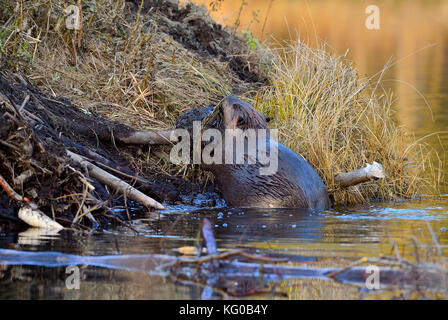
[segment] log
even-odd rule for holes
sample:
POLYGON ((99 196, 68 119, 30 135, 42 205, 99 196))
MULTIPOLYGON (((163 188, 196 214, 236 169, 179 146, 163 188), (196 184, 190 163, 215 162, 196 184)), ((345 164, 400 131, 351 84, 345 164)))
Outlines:
POLYGON ((345 173, 341 173, 334 178, 334 183, 340 187, 344 188, 355 185, 375 179, 385 178, 384 168, 378 163, 374 161, 372 164, 366 164, 366 167, 351 172, 345 173))
POLYGON ((90 175, 95 178, 102 183, 107 185, 125 194, 128 198, 137 202, 149 208, 150 207, 162 210, 167 208, 160 203, 146 195, 141 192, 122 180, 100 168, 95 165, 84 159, 79 155, 67 150, 67 155, 74 161, 87 168, 90 175))

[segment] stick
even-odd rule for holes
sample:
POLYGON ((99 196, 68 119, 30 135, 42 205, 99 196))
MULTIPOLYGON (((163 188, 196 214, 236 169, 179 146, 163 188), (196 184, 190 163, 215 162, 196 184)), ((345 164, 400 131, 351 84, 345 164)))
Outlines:
POLYGON ((19 209, 18 214, 19 219, 20 219, 29 225, 33 227, 55 230, 56 231, 64 229, 60 224, 50 218, 37 208, 37 206, 33 204, 34 205, 26 205, 19 209))
POLYGON ((119 136, 116 137, 118 140, 126 144, 156 144, 156 145, 169 144, 171 143, 170 137, 173 130, 168 130, 166 131, 151 132, 149 131, 136 131, 127 137, 119 136))
POLYGON ((376 162, 371 163, 373 164, 366 164, 366 167, 350 172, 346 173, 342 173, 338 175, 334 178, 334 183, 342 188, 344 188, 355 185, 375 179, 385 178, 385 174, 382 165, 376 162))
POLYGON ((203 218, 203 224, 201 229, 201 233, 207 249, 207 253, 208 255, 212 255, 217 253, 217 247, 215 238, 213 234, 213 228, 210 222, 207 218, 203 218))
POLYGON ((151 207, 162 210, 166 208, 160 203, 144 194, 127 183, 113 175, 85 160, 79 155, 67 150, 67 155, 74 161, 82 165, 82 166, 86 166, 91 176, 97 179, 101 182, 125 194, 128 198, 138 202, 142 204, 147 207, 151 207))
POLYGON ((0 185, 5 191, 13 200, 18 201, 30 202, 30 201, 27 197, 23 197, 16 192, 0 174, 0 185))

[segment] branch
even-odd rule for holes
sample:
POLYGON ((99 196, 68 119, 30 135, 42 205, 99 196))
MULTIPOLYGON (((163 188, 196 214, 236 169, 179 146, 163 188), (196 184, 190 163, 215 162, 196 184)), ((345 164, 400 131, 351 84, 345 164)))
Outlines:
POLYGON ((342 173, 338 175, 334 178, 334 183, 342 188, 344 188, 355 185, 375 179, 385 178, 385 174, 382 165, 374 161, 372 164, 366 164, 366 167, 350 172, 346 173, 342 173))
POLYGON ((151 207, 162 210, 162 209, 166 209, 164 206, 155 200, 144 194, 127 183, 93 164, 84 159, 79 155, 67 150, 67 155, 74 161, 82 165, 82 166, 86 166, 90 175, 95 178, 99 181, 123 193, 130 199, 138 202, 147 207, 151 207))
POLYGON ((56 231, 64 229, 58 222, 54 221, 37 208, 37 206, 33 203, 28 204, 30 205, 25 205, 19 209, 18 213, 18 217, 23 221, 29 225, 33 227, 55 230, 56 231))

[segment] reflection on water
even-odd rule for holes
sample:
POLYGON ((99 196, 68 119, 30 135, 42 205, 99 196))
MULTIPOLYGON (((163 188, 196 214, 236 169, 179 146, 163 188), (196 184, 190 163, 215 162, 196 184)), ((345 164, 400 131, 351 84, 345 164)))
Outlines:
POLYGON ((131 299, 200 299, 201 290, 192 285, 177 286, 164 278, 151 276, 144 273, 85 266, 80 268, 81 282, 79 290, 70 290, 66 288, 65 281, 68 275, 65 267, 47 268, 32 266, 11 266, 2 270, 0 267, 1 283, 0 295, 1 299, 97 299, 112 299, 116 300, 131 299))
MULTIPOLYGON (((214 226, 218 247, 222 249, 244 248, 250 252, 283 258, 312 267, 321 268, 339 266, 362 257, 378 257, 383 254, 392 254, 394 242, 403 258, 414 259, 415 250, 412 239, 418 239, 421 258, 432 248, 432 237, 423 218, 428 220, 444 254, 448 253, 448 202, 420 201, 369 205, 364 207, 334 210, 321 213, 288 209, 249 210, 223 208, 215 210, 172 213, 169 219, 153 222, 144 219, 135 221, 132 226, 139 230, 138 235, 128 229, 118 229, 110 232, 80 236, 64 229, 58 237, 37 235, 35 241, 23 242, 19 233, 14 242, 2 235, 0 239, 0 247, 24 251, 47 251, 74 254, 85 257, 81 271, 82 276, 79 290, 67 289, 65 283, 67 278, 66 269, 57 265, 66 265, 68 257, 56 253, 54 265, 48 257, 42 261, 35 257, 22 257, 24 266, 2 265, 1 261, 10 261, 11 257, 0 253, 0 298, 38 298, 75 299, 79 298, 160 299, 168 298, 185 299, 199 299, 204 288, 200 285, 179 283, 149 270, 138 267, 140 254, 157 254, 174 255, 173 249, 185 246, 196 246, 198 242, 198 233, 202 217, 207 216, 214 226), (112 261, 115 254, 121 257, 128 254, 134 255, 123 260, 112 261), (104 261, 88 257, 113 255, 104 261), (41 267, 50 264, 54 267, 41 267), (121 270, 114 270, 118 266, 121 270)), ((367 298, 371 297, 390 298, 392 294, 403 294, 400 289, 377 292, 353 285, 338 283, 318 277, 284 280, 278 290, 287 294, 289 298, 367 298)), ((442 289, 436 287, 435 292, 424 293, 432 297, 442 289)))
MULTIPOLYGON (((70 231, 63 231, 58 234, 36 234, 34 230, 22 230, 12 233, 0 229, 0 247, 28 251, 54 251, 85 256, 128 254, 173 254, 173 248, 198 245, 198 232, 201 220, 206 215, 214 224, 218 247, 231 249, 241 247, 256 253, 280 256, 315 267, 332 266, 365 257, 377 257, 384 254, 395 254, 394 244, 402 258, 415 259, 415 242, 419 247, 418 253, 422 259, 427 254, 434 256, 433 240, 426 224, 428 220, 445 256, 448 251, 448 202, 446 198, 438 201, 419 200, 394 203, 377 203, 359 207, 341 208, 317 214, 298 210, 249 210, 227 209, 200 211, 174 209, 167 220, 156 222, 142 219, 132 222, 137 233, 128 229, 119 229, 99 234, 79 235, 70 231)), ((381 30, 369 31, 364 26, 366 2, 343 0, 298 1, 275 0, 270 9, 266 25, 262 31, 269 0, 245 0, 250 4, 244 7, 241 17, 241 29, 250 29, 256 37, 265 39, 272 33, 279 39, 291 39, 297 34, 314 45, 317 39, 324 39, 336 53, 343 54, 349 49, 347 57, 355 62, 362 77, 376 75, 391 57, 394 63, 382 77, 382 86, 377 91, 392 89, 397 100, 395 104, 397 121, 421 137, 437 131, 447 131, 448 117, 448 1, 376 1, 381 11, 381 30), (258 24, 251 13, 258 11, 258 24)), ((79 290, 68 290, 65 285, 66 273, 63 267, 50 268, 39 266, 2 266, 0 254, 0 298, 39 299, 47 298, 60 299, 201 299, 202 287, 192 284, 177 284, 170 279, 144 273, 88 266, 82 266, 82 280, 79 290)), ((282 283, 281 288, 292 299, 309 298, 313 299, 404 298, 423 298, 415 293, 409 294, 399 289, 378 292, 322 279, 298 279, 282 283)), ((214 13, 215 18, 229 25, 234 23, 241 0, 224 0, 220 10, 214 13)), ((443 162, 448 146, 448 134, 427 139, 438 151, 443 162)), ((441 297, 428 292, 430 298, 441 297)))
POLYGON ((38 245, 45 242, 49 241, 52 239, 57 239, 59 232, 54 230, 50 230, 35 228, 30 228, 18 234, 18 242, 16 242, 20 245, 38 245))

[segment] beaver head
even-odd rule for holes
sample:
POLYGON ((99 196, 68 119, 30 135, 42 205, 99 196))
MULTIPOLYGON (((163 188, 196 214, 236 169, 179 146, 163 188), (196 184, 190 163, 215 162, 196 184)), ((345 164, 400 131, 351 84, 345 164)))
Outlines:
POLYGON ((221 107, 222 107, 223 121, 224 129, 240 129, 244 130, 249 129, 268 129, 267 123, 270 119, 266 117, 259 112, 248 103, 241 100, 229 94, 223 101, 221 107))

